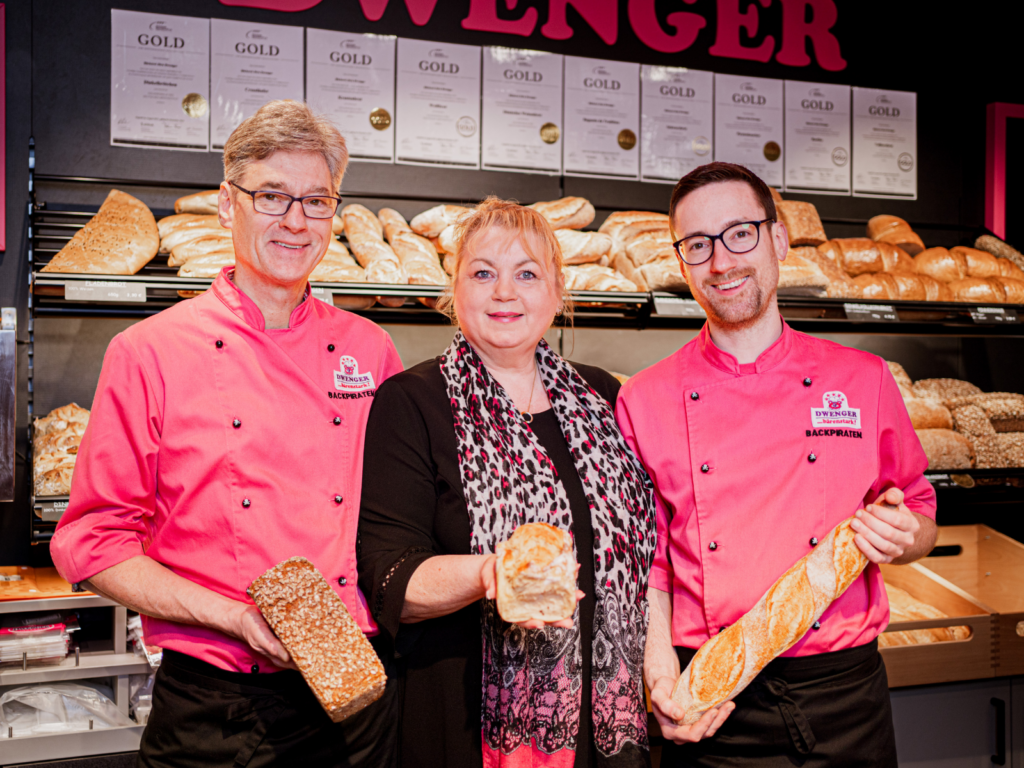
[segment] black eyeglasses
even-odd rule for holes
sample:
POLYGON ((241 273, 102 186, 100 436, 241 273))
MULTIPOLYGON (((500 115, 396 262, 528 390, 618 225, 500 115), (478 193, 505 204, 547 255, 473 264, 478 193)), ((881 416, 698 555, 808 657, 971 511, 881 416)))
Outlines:
POLYGON ((704 235, 700 234, 687 237, 673 243, 675 250, 684 263, 690 266, 700 265, 710 260, 713 254, 715 240, 720 240, 726 249, 735 254, 747 253, 756 248, 759 242, 761 224, 776 220, 767 218, 762 220, 742 222, 733 225, 717 235, 704 235))
POLYGON ((314 219, 331 219, 342 202, 342 198, 323 195, 315 195, 300 197, 294 197, 283 192, 270 190, 252 191, 243 188, 233 182, 228 182, 234 187, 253 198, 254 208, 257 212, 277 216, 286 215, 293 203, 300 202, 302 210, 306 217, 314 219))

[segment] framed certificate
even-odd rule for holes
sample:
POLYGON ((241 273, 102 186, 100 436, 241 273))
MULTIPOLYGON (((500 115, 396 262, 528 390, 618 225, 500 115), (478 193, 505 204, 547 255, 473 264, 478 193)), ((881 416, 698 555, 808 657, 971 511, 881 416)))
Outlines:
POLYGON ((306 28, 306 101, 316 112, 325 114, 334 122, 345 138, 351 159, 366 161, 394 162, 395 66, 396 36, 348 33, 306 28))
POLYGON ((715 159, 745 166, 771 186, 779 187, 783 186, 783 119, 783 80, 715 74, 715 159))
POLYGON ((498 47, 484 47, 483 52, 483 99, 482 168, 490 170, 560 174, 562 169, 562 103, 563 57, 557 54, 498 47))
POLYGON ((235 128, 269 101, 281 99, 303 100, 303 35, 301 27, 251 23, 220 19, 211 19, 211 63, 210 67, 211 99, 211 150, 222 151, 225 142, 235 128))
POLYGON ((645 181, 674 184, 684 175, 698 166, 711 161, 713 156, 714 74, 710 72, 663 66, 643 65, 641 73, 642 82, 641 117, 641 178, 645 181))
POLYGON ((400 38, 397 46, 396 118, 396 162, 405 164, 450 166, 476 169, 480 167, 480 119, 481 51, 480 47, 400 38))
POLYGON ((855 196, 917 199, 916 93, 854 87, 853 91, 853 192, 855 196))
POLYGON ((564 71, 564 111, 565 133, 563 151, 564 175, 627 179, 639 179, 640 68, 640 64, 566 56, 564 71))
POLYGON ((849 86, 785 81, 785 186, 787 190, 817 193, 851 194, 851 141, 850 108, 851 90, 849 86))
POLYGON ((111 145, 207 152, 209 141, 209 37, 210 21, 206 19, 111 9, 111 145))

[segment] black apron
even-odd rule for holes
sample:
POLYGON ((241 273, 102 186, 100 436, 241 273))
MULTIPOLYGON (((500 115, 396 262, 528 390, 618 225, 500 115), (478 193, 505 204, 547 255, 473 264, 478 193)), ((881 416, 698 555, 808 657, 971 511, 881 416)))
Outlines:
POLYGON ((166 650, 155 680, 152 711, 143 735, 137 765, 147 768, 264 768, 270 766, 333 766, 351 768, 390 768, 397 765, 398 715, 395 677, 390 674, 383 698, 338 724, 331 721, 299 673, 291 670, 265 674, 250 674, 226 671, 182 653, 166 650))
MULTIPOLYGON (((774 659, 735 700, 736 707, 714 737, 695 744, 678 745, 665 741, 661 763, 662 768, 726 766, 854 768, 897 768, 895 740, 887 678, 876 640, 860 647, 811 656, 774 659)), ((677 647, 681 668, 685 668, 696 651, 677 647)))

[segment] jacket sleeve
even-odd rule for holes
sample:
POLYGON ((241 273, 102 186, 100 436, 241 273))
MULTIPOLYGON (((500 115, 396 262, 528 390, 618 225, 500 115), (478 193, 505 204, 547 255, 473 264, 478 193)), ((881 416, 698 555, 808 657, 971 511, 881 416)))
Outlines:
POLYGON ((149 522, 155 512, 156 476, 161 434, 161 394, 153 385, 136 352, 123 333, 112 340, 106 352, 88 426, 77 455, 69 503, 51 541, 50 550, 59 573, 71 583, 81 582, 108 568, 144 553, 150 534, 149 522))
MULTIPOLYGON (((657 540, 652 568, 649 575, 648 584, 652 588, 672 593, 673 573, 669 552, 669 534, 670 515, 655 483, 655 505, 657 540)), ((650 475, 651 471, 645 458, 643 449, 638 438, 630 412, 629 395, 633 390, 628 387, 622 389, 616 405, 616 419, 627 444, 650 475)))
POLYGON ((864 502, 870 503, 892 486, 904 491, 906 506, 911 510, 934 520, 936 516, 936 493, 923 474, 927 468, 928 460, 914 429, 899 390, 884 361, 880 361, 881 373, 878 408, 878 476, 864 502))

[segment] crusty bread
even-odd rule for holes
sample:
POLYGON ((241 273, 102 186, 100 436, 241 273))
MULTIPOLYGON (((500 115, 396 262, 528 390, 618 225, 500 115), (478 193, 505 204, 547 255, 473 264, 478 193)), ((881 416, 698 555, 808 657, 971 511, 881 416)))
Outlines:
POLYGON ((784 200, 781 194, 777 189, 773 187, 769 187, 771 196, 776 205, 784 200))
POLYGON ((215 189, 185 196, 180 198, 175 201, 174 208, 176 214, 216 214, 218 211, 218 201, 220 190, 215 189))
POLYGON ((1024 304, 1024 280, 1001 276, 997 276, 989 279, 998 283, 1004 291, 1006 303, 1015 304, 1024 304))
POLYGON ((949 283, 967 277, 967 263, 962 253, 952 252, 942 247, 932 247, 922 251, 914 257, 914 271, 931 277, 945 283, 949 283))
POLYGON ((250 585, 248 592, 271 628, 289 653, 319 702, 333 722, 341 722, 376 701, 383 694, 387 680, 383 666, 373 648, 349 613, 344 603, 314 566, 306 558, 292 557, 268 570, 250 585))
POLYGON ((899 285, 893 275, 885 272, 859 274, 853 278, 853 282, 862 292, 862 298, 880 300, 895 300, 899 298, 899 285))
POLYGON ((750 610, 730 626, 704 643, 676 682, 671 698, 685 711, 681 723, 693 724, 708 710, 734 698, 774 659, 799 641, 832 603, 860 576, 868 561, 855 543, 851 524, 854 518, 848 518, 832 530, 807 554, 782 575, 750 610))
POLYGON ((336 243, 338 248, 329 247, 324 256, 308 278, 310 282, 365 282, 365 272, 355 261, 341 243, 332 239, 331 243, 336 243))
POLYGON ((776 203, 776 208, 779 218, 786 227, 789 237, 790 246, 817 246, 826 242, 827 238, 821 221, 815 206, 811 203, 796 201, 780 201, 776 203))
POLYGON ((970 438, 977 437, 994 436, 996 432, 989 417, 981 407, 968 401, 961 404, 950 404, 950 411, 956 431, 970 438))
POLYGON ((639 291, 646 291, 651 290, 648 285, 644 276, 624 251, 616 255, 611 256, 610 261, 610 266, 628 280, 634 283, 639 291))
MULTIPOLYGON (((397 260, 379 258, 369 261, 365 266, 365 274, 366 282, 371 283, 394 284, 407 284, 408 279, 401 265, 397 260)), ((401 297, 388 297, 392 299, 401 297)))
MULTIPOLYGON (((674 255, 666 255, 638 266, 637 269, 648 290, 655 291, 679 291, 687 288, 687 283, 678 258, 674 255)), ((634 278, 633 282, 639 284, 634 278)))
POLYGON ((1024 432, 1014 432, 1010 433, 1002 433, 996 436, 1001 452, 1007 466, 1017 468, 1024 467, 1024 432))
POLYGON ((867 227, 867 234, 873 240, 890 243, 901 248, 911 256, 915 256, 924 249, 924 244, 920 237, 914 232, 906 221, 898 217, 889 215, 878 215, 869 220, 867 227))
POLYGON ((207 235, 176 245, 171 251, 167 264, 171 267, 180 266, 192 259, 217 251, 233 250, 233 242, 230 230, 224 230, 224 234, 207 235))
POLYGON ((215 215, 186 213, 173 215, 162 218, 157 223, 159 235, 162 239, 172 232, 182 228, 198 227, 203 228, 220 227, 219 218, 215 215))
POLYGON ((589 201, 581 197, 565 197, 558 200, 534 203, 531 207, 543 216, 554 230, 563 229, 581 229, 593 222, 595 215, 595 209, 589 201))
POLYGON ((234 248, 221 251, 216 251, 192 259, 184 263, 179 269, 177 275, 181 277, 198 278, 216 278, 224 267, 234 265, 235 260, 234 248))
POLYGON ((912 380, 902 365, 897 362, 891 361, 886 361, 889 369, 900 388, 910 390, 912 387, 912 380))
POLYGON ((156 256, 160 242, 156 221, 148 207, 138 199, 113 188, 97 213, 50 261, 41 271, 63 273, 86 273, 120 275, 133 275, 156 256))
POLYGON ((944 429, 924 429, 915 430, 928 459, 928 470, 970 469, 973 465, 973 447, 966 437, 950 430, 944 429))
POLYGON ((626 292, 636 292, 637 285, 613 269, 596 264, 574 265, 564 266, 563 273, 567 290, 613 291, 626 292))
POLYGON ((898 263, 895 252, 887 249, 883 252, 874 241, 868 238, 842 238, 827 241, 820 246, 823 253, 832 259, 852 277, 864 274, 890 271, 896 268, 898 263))
POLYGON ((949 288, 953 296, 953 300, 957 302, 991 304, 1006 303, 1006 290, 998 278, 968 278, 949 282, 949 288))
POLYGON ((558 229, 554 234, 560 245, 565 265, 583 264, 597 261, 609 253, 612 243, 612 238, 605 233, 593 232, 582 232, 570 229, 558 229))
POLYGON ((45 416, 35 419, 33 423, 33 483, 35 496, 56 496, 69 494, 78 448, 89 421, 90 413, 73 402, 52 411, 45 416))
POLYGON ((383 226, 375 214, 363 205, 357 204, 351 204, 344 207, 341 211, 341 216, 345 231, 350 240, 354 232, 363 232, 374 233, 378 238, 383 238, 383 226))
POLYGON ((1006 468, 1010 465, 999 439, 999 435, 972 435, 967 437, 972 446, 974 457, 974 468, 989 469, 1006 468))
POLYGON ((439 205, 420 213, 409 222, 411 229, 418 234, 431 238, 437 237, 449 225, 456 224, 471 213, 472 209, 455 205, 439 205))
POLYGON ((790 252, 816 264, 828 280, 826 295, 830 298, 863 298, 862 291, 842 268, 832 259, 827 256, 817 247, 791 247, 790 252))
POLYGON ((634 264, 639 267, 649 262, 666 258, 670 258, 678 260, 672 242, 671 235, 667 229, 646 231, 631 238, 626 245, 625 252, 634 264))
POLYGON ((986 278, 999 276, 1001 273, 998 260, 994 255, 982 250, 961 246, 956 246, 950 249, 950 253, 959 255, 963 257, 967 267, 967 277, 986 278))
POLYGON ((804 258, 792 249, 788 253, 786 259, 779 263, 779 278, 777 287, 779 291, 789 295, 799 295, 819 297, 826 296, 829 284, 829 280, 815 262, 804 258))
POLYGON ((499 543, 496 548, 497 596, 497 609, 503 620, 510 623, 524 622, 535 619, 551 622, 572 618, 576 604, 576 563, 571 536, 567 532, 545 523, 528 523, 518 527, 507 541, 499 543))
POLYGON ((944 401, 953 398, 982 394, 981 389, 969 382, 952 378, 933 378, 919 380, 913 384, 914 394, 919 397, 925 397, 932 396, 944 401))
POLYGON ((379 209, 377 216, 383 227, 384 236, 390 244, 395 236, 398 232, 412 231, 408 223, 402 214, 396 210, 391 208, 386 207, 379 209))
POLYGON ((991 235, 980 235, 975 242, 975 248, 988 252, 999 258, 1004 258, 1012 261, 1015 265, 1024 270, 1024 255, 1014 248, 1005 242, 991 235))
MULTIPOLYGON (((880 648, 929 643, 964 640, 970 637, 971 631, 968 626, 956 626, 914 630, 883 632, 877 640, 880 648)), ((936 608, 913 597, 905 591, 885 582, 885 589, 888 597, 890 616, 890 624, 900 622, 921 621, 948 618, 947 614, 936 608)))
POLYGON ((953 295, 947 284, 925 274, 916 274, 917 278, 923 286, 925 290, 925 301, 953 302, 953 295))
POLYGON ((1017 280, 1024 281, 1024 271, 1013 262, 1005 258, 997 258, 997 262, 999 267, 999 276, 1011 278, 1017 280))
POLYGON ((337 210, 332 220, 332 235, 336 237, 340 235, 344 232, 344 220, 341 218, 340 211, 337 210))
POLYGON ((161 239, 159 249, 161 253, 170 253, 178 246, 202 238, 230 235, 231 230, 221 227, 218 222, 204 226, 200 225, 180 227, 170 232, 161 239))
POLYGON ((352 229, 347 227, 347 236, 350 250, 360 265, 367 267, 374 261, 380 260, 393 261, 397 266, 400 262, 394 250, 381 237, 363 229, 352 229))
POLYGON ((939 429, 952 430, 954 426, 953 418, 949 410, 935 399, 915 398, 904 398, 904 402, 911 420, 914 429, 939 429))
POLYGON ((898 292, 896 298, 907 301, 925 301, 927 297, 925 285, 918 275, 912 272, 902 271, 894 271, 890 273, 896 283, 898 292))

